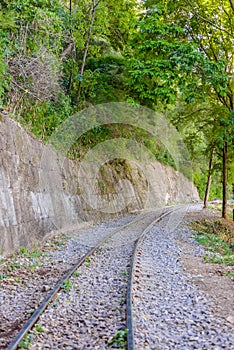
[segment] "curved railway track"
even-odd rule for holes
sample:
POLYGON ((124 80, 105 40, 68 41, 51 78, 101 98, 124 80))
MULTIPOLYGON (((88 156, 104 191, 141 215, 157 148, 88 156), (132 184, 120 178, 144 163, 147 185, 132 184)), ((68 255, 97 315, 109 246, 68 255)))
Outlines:
POLYGON ((134 350, 135 348, 134 337, 133 316, 132 310, 133 304, 133 295, 132 297, 133 282, 134 274, 136 266, 137 256, 137 255, 141 253, 139 251, 143 240, 145 236, 150 230, 153 226, 154 226, 165 217, 172 213, 175 210, 171 210, 161 215, 150 224, 141 234, 137 240, 135 244, 134 251, 132 258, 131 269, 128 283, 127 300, 127 330, 128 328, 127 338, 128 350, 134 350))
MULTIPOLYGON (((87 261, 87 259, 94 255, 99 249, 112 246, 127 244, 131 243, 133 247, 132 251, 133 251, 128 282, 126 305, 126 312, 127 324, 126 326, 128 330, 127 337, 128 350, 134 350, 134 333, 133 326, 132 303, 132 288, 134 268, 136 261, 136 257, 144 235, 156 224, 165 217, 172 213, 175 209, 168 209, 161 214, 154 212, 147 213, 142 214, 129 223, 115 230, 109 234, 96 245, 93 247, 76 262, 76 264, 71 267, 58 282, 51 292, 47 296, 10 344, 6 350, 12 350, 17 349, 20 343, 32 328, 43 313, 54 299, 64 284, 74 273, 78 269, 87 261), (128 236, 124 235, 124 231, 128 232, 128 236), (135 224, 135 229, 131 229, 135 224)), ((74 349, 79 349, 79 347, 74 347, 74 349)))

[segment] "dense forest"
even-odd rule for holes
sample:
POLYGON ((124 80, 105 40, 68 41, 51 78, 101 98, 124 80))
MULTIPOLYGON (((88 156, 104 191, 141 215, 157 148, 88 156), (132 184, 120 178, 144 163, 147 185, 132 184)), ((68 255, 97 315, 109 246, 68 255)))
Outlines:
MULTIPOLYGON (((234 67, 234 2, 230 0, 162 0, 158 1, 116 0, 0 0, 0 107, 2 111, 19 121, 26 129, 42 140, 46 142, 58 125, 71 115, 87 106, 109 102, 125 102, 142 105, 163 113, 182 135, 191 155, 193 171, 193 180, 198 187, 201 196, 205 196, 205 207, 209 198, 223 198, 222 216, 226 217, 227 199, 234 196, 234 83, 233 79, 234 67)), ((164 150, 159 150, 143 131, 130 129, 118 130, 110 125, 100 130, 94 130, 80 141, 79 147, 90 147, 94 143, 122 132, 127 136, 136 131, 138 140, 147 144, 159 160, 170 164, 171 160, 164 150)))

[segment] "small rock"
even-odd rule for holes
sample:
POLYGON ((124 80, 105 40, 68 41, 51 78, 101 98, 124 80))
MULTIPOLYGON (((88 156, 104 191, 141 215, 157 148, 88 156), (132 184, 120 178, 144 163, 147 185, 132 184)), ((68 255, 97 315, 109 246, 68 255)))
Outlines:
POLYGON ((228 316, 226 320, 231 323, 234 324, 234 316, 230 315, 231 316, 228 316))

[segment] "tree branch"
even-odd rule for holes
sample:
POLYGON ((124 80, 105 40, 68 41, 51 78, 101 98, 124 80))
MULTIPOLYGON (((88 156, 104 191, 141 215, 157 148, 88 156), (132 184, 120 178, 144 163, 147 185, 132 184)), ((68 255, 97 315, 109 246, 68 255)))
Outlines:
MULTIPOLYGON (((96 11, 97 7, 101 1, 102 0, 98 0, 95 4, 95 0, 93 0, 92 3, 93 4, 91 10, 91 19, 90 24, 88 29, 87 38, 85 44, 85 46, 82 61, 80 72, 80 75, 81 79, 84 73, 84 70, 87 56, 91 38, 92 33, 95 19, 96 11)), ((78 103, 80 98, 81 90, 81 81, 80 81, 78 90, 76 102, 78 103)))
POLYGON ((25 92, 25 94, 28 94, 34 97, 35 99, 40 101, 41 103, 42 101, 39 97, 35 95, 30 91, 29 90, 24 88, 18 84, 17 83, 15 80, 12 80, 12 84, 19 88, 21 90, 25 92))
MULTIPOLYGON (((193 6, 193 4, 189 1, 191 0, 187 0, 187 2, 194 11, 194 15, 195 15, 201 19, 205 22, 210 24, 213 27, 219 30, 224 32, 230 36, 233 37, 233 34, 228 31, 225 29, 219 26, 218 26, 214 23, 208 19, 204 17, 199 14, 198 10, 196 10, 193 6)), ((231 1, 233 0, 229 0, 232 5, 234 6, 233 2, 231 1)))
POLYGON ((59 62, 62 62, 65 57, 70 54, 70 53, 74 46, 74 43, 70 43, 68 46, 63 52, 60 56, 59 58, 59 62))
POLYGON ((234 2, 231 0, 229 0, 233 13, 234 15, 234 2))

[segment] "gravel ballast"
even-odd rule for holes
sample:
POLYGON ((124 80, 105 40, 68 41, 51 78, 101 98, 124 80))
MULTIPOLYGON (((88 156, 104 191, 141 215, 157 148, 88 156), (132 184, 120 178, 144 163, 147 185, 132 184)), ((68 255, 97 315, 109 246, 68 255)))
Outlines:
POLYGON ((35 335, 30 349, 41 349, 45 348, 56 349, 98 349, 117 348, 109 343, 118 333, 126 329, 126 310, 125 303, 128 281, 128 275, 134 246, 134 242, 145 228, 158 216, 157 212, 146 214, 142 220, 134 222, 113 236, 86 261, 69 280, 69 288, 65 288, 58 293, 55 303, 49 306, 40 318, 39 322, 44 332, 37 332, 35 327, 33 331, 35 335))
MULTIPOLYGON (((196 257, 203 257, 206 250, 191 238, 193 231, 187 227, 183 214, 164 219, 147 233, 140 248, 140 254, 137 255, 133 288, 133 309, 135 341, 135 350, 151 349, 156 350, 185 350, 200 349, 205 350, 234 349, 233 325, 225 319, 214 314, 212 300, 197 289, 189 275, 183 269, 181 256, 187 254, 186 249, 196 257), (180 244, 186 242, 188 246, 180 244)), ((138 222, 116 234, 101 247, 76 271, 37 322, 37 324, 29 334, 26 340, 29 349, 101 349, 115 349, 124 347, 109 344, 111 339, 126 328, 126 297, 128 277, 135 240, 146 226, 162 212, 160 209, 157 213, 148 213, 138 222)), ((47 242, 44 248, 46 254, 37 259, 38 266, 33 270, 24 267, 31 262, 31 258, 19 256, 7 263, 11 264, 15 261, 21 266, 11 277, 2 279, 0 286, 0 312, 1 318, 0 349, 4 349, 28 316, 53 287, 58 279, 80 257, 99 241, 122 226, 139 217, 135 214, 127 217, 117 219, 75 232, 55 249, 51 249, 53 241, 47 242), (20 281, 15 280, 20 271, 20 281)), ((191 206, 191 211, 201 214, 200 206, 191 206)), ((181 213, 187 210, 183 206, 181 213)))
POLYGON ((0 349, 5 349, 10 342, 39 305, 46 297, 66 271, 80 259, 85 254, 102 239, 112 232, 117 228, 127 224, 136 218, 136 215, 129 215, 129 216, 116 219, 97 225, 80 228, 75 231, 69 236, 65 235, 59 236, 55 236, 37 249, 22 253, 17 254, 7 259, 2 259, 1 263, 0 286, 0 349))
POLYGON ((228 349, 226 350, 234 349, 234 334, 232 325, 224 319, 216 316, 212 310, 212 301, 203 294, 199 292, 191 282, 188 274, 184 273, 180 260, 180 254, 182 251, 180 247, 179 241, 186 241, 193 244, 194 255, 202 256, 206 253, 204 248, 199 245, 191 238, 192 232, 185 224, 181 224, 177 229, 170 233, 165 230, 165 220, 151 230, 144 238, 140 253, 137 258, 137 270, 141 272, 136 272, 133 299, 134 326, 136 349, 152 349, 170 350, 175 349, 182 350, 203 349, 209 350, 228 349))

